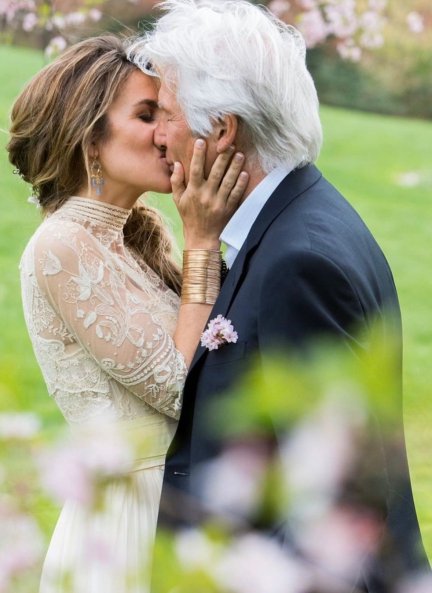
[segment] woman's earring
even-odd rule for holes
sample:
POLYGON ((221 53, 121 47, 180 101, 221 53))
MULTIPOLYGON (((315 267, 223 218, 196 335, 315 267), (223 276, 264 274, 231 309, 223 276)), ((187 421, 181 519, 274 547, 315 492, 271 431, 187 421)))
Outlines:
POLYGON ((96 195, 99 196, 102 194, 103 188, 105 182, 102 173, 102 168, 100 162, 94 157, 90 166, 90 172, 91 186, 95 191, 96 195))

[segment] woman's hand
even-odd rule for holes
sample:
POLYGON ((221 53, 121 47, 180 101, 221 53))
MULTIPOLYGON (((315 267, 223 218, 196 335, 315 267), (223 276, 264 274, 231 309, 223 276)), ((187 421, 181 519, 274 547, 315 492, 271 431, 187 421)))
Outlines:
POLYGON ((223 229, 239 205, 248 184, 249 176, 242 168, 244 161, 244 155, 240 153, 234 154, 234 147, 219 155, 212 166, 208 179, 205 179, 204 172, 206 153, 206 142, 200 139, 195 142, 194 150, 191 162, 189 183, 185 186, 184 171, 181 163, 175 163, 174 170, 171 179, 174 200, 183 222, 186 249, 219 249, 220 245, 219 237, 223 229))

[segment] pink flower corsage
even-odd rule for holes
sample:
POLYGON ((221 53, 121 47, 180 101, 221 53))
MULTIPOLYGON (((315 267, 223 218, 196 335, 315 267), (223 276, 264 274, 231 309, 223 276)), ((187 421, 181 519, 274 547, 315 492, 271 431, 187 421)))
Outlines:
POLYGON ((201 345, 209 350, 216 350, 225 343, 236 343, 238 339, 238 335, 230 321, 219 314, 216 318, 209 321, 207 329, 203 333, 201 337, 201 345))

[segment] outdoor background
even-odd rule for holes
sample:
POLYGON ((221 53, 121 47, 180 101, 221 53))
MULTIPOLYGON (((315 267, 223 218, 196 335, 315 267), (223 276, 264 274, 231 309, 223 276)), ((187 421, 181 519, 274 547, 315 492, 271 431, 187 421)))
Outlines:
MULTIPOLYGON (((432 201, 432 115, 431 36, 419 27, 416 35, 407 26, 407 4, 422 17, 425 28, 432 20, 430 1, 409 2, 393 0, 385 32, 385 43, 381 48, 365 52, 359 62, 344 60, 338 55, 332 39, 310 50, 308 60, 319 90, 325 135, 325 143, 318 165, 329 179, 359 211, 385 252, 393 270, 400 297, 404 326, 404 411, 408 450, 416 504, 426 547, 432 559, 432 363, 432 277, 431 273, 432 201)), ((41 415, 47 428, 63 422, 53 402, 48 396, 32 353, 21 311, 18 266, 21 252, 40 220, 39 212, 27 200, 31 190, 13 173, 4 148, 7 141, 8 116, 12 102, 27 80, 50 59, 44 49, 53 35, 45 29, 24 31, 0 19, 0 191, 1 203, 0 228, 0 410, 32 410, 41 415)), ((98 6, 103 16, 69 31, 67 41, 104 30, 121 30, 125 22, 134 29, 155 2, 112 2, 98 6)), ((170 196, 151 196, 150 201, 162 210, 181 244, 180 226, 170 196)), ((47 509, 47 524, 55 520, 55 511, 47 509)))

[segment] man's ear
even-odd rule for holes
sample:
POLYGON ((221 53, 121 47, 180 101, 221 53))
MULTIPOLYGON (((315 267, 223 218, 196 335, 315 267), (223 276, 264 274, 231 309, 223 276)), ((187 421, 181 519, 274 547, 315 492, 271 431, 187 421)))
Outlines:
POLYGON ((224 152, 231 146, 235 144, 235 140, 237 136, 238 128, 238 117, 232 114, 229 114, 222 117, 218 123, 215 130, 217 134, 216 139, 216 149, 219 154, 224 152))

